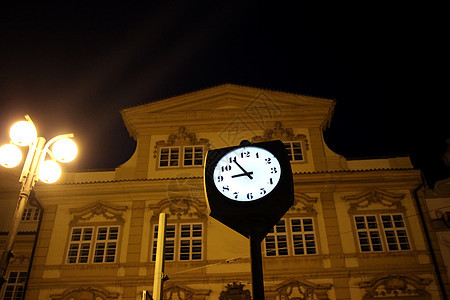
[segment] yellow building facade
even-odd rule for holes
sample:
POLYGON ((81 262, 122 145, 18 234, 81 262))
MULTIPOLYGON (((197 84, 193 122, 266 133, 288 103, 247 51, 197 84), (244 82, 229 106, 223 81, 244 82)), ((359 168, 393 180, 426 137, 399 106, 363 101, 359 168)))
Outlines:
POLYGON ((283 140, 290 157, 295 189, 295 203, 262 243, 265 290, 266 299, 443 299, 413 191, 421 184, 420 171, 413 169, 408 157, 359 160, 348 160, 328 149, 322 134, 330 124, 335 103, 331 100, 227 84, 211 88, 122 110, 122 116, 129 133, 137 142, 136 151, 129 160, 112 171, 67 173, 57 184, 35 186, 36 197, 44 209, 26 292, 26 299, 76 300, 81 299, 141 299, 142 290, 152 290, 158 216, 162 211, 168 214, 166 237, 165 272, 170 279, 164 283, 164 299, 251 299, 251 283, 249 243, 247 239, 208 216, 202 176, 204 159, 208 150, 236 145, 243 139, 253 141, 283 140))

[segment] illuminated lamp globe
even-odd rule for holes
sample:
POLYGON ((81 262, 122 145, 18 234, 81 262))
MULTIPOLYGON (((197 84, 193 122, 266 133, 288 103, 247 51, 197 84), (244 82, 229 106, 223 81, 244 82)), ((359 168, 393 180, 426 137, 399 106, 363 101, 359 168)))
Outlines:
POLYGON ((13 168, 17 166, 20 162, 22 159, 22 153, 20 149, 15 145, 11 144, 6 144, 0 147, 0 164, 4 167, 9 168, 13 168))
POLYGON ((32 123, 25 121, 20 121, 16 123, 11 127, 10 132, 11 141, 15 144, 19 146, 28 146, 32 144, 37 138, 37 133, 36 129, 32 123))
POLYGON ((58 161, 63 163, 67 163, 73 160, 77 155, 78 151, 77 146, 74 141, 68 138, 67 138, 56 141, 53 145, 52 150, 53 154, 58 161))
POLYGON ((42 162, 39 173, 39 179, 45 183, 53 183, 57 181, 60 178, 61 174, 61 169, 59 165, 54 161, 50 160, 45 160, 47 161, 42 162))

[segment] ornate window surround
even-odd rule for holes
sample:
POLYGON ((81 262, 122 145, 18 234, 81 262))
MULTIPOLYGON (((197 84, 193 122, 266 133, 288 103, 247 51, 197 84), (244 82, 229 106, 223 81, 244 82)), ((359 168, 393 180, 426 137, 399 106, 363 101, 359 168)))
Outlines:
POLYGON ((241 283, 238 283, 234 282, 225 286, 226 290, 225 291, 221 291, 219 298, 219 300, 234 300, 232 299, 241 300, 250 300, 251 298, 251 294, 250 290, 246 289, 244 289, 245 285, 241 283))
POLYGON ((363 300, 382 299, 389 299, 420 300, 432 299, 431 294, 425 289, 432 281, 432 279, 426 278, 422 278, 418 276, 409 274, 383 274, 372 279, 372 280, 360 283, 360 288, 365 289, 366 293, 363 297, 363 300))
POLYGON ((207 289, 195 289, 184 286, 180 284, 174 283, 169 283, 164 285, 164 289, 162 299, 182 300, 185 299, 206 299, 210 295, 212 291, 207 289))
POLYGON ((279 228, 278 224, 275 226, 273 232, 268 233, 264 241, 264 254, 266 258, 275 257, 277 258, 284 257, 305 256, 318 255, 318 246, 317 221, 315 217, 293 216, 289 217, 281 218, 280 222, 284 222, 284 231, 280 232, 275 232, 275 230, 279 228), (304 253, 302 254, 296 254, 294 235, 302 235, 302 242, 304 253), (267 238, 272 236, 274 237, 275 248, 271 250, 267 249, 267 238), (286 249, 282 248, 278 248, 278 237, 286 236, 285 244, 286 242, 286 249), (308 246, 308 241, 312 240, 306 240, 306 235, 313 236, 314 247, 308 246), (294 231, 294 226, 298 226, 298 224, 294 225, 292 221, 300 221, 300 225, 301 231, 294 231), (308 249, 312 248, 314 249, 314 253, 308 253, 308 249), (312 230, 303 230, 307 226, 312 227, 312 230), (285 254, 280 254, 279 250, 286 250, 285 254), (269 251, 276 252, 268 254, 269 251), (308 223, 305 225, 306 220, 308 223), (309 224, 309 220, 312 222, 309 224))
POLYGON ((50 300, 68 300, 95 299, 100 298, 103 300, 114 300, 119 299, 119 293, 115 292, 110 292, 104 289, 92 287, 79 287, 81 288, 68 289, 63 292, 59 294, 50 294, 50 300))
POLYGON ((24 293, 24 286, 27 279, 27 270, 19 270, 11 269, 13 270, 8 270, 6 280, 3 285, 0 296, 2 297, 1 299, 17 299, 20 298, 21 300, 24 293), (8 297, 5 296, 8 292, 8 297), (13 273, 16 276, 12 276, 13 273), (11 279, 14 278, 14 280, 11 279))
POLYGON ((318 197, 314 197, 303 193, 296 192, 294 195, 294 205, 290 209, 283 217, 286 221, 286 229, 288 248, 288 255, 274 256, 266 256, 265 242, 263 243, 264 253, 265 257, 269 259, 272 257, 279 258, 283 258, 303 256, 313 256, 317 255, 321 253, 320 244, 320 236, 317 215, 318 214, 314 206, 318 202, 318 197), (292 241, 294 232, 292 232, 292 227, 291 220, 294 219, 306 219, 304 218, 312 219, 313 223, 315 247, 316 253, 312 254, 301 254, 297 255, 293 254, 294 252, 293 241, 292 241))
POLYGON ((259 142, 275 140, 280 140, 286 143, 299 142, 301 143, 301 151, 303 159, 301 160, 291 160, 291 163, 308 163, 307 157, 307 153, 305 152, 309 150, 309 143, 306 135, 302 134, 294 134, 294 130, 291 128, 283 128, 281 121, 275 121, 273 129, 266 129, 262 136, 255 136, 251 138, 252 142, 259 142))
MULTIPOLYGON (((167 225, 175 225, 175 233, 174 242, 175 252, 173 261, 167 261, 168 263, 175 262, 203 262, 206 258, 207 236, 207 207, 205 202, 193 197, 174 196, 172 197, 163 199, 156 204, 149 205, 149 209, 153 211, 153 214, 150 220, 151 226, 151 232, 153 238, 155 225, 158 225, 159 214, 163 212, 168 215, 167 225), (198 260, 179 260, 181 225, 185 225, 202 224, 201 251, 202 257, 198 260)), ((153 239, 151 238, 152 243, 149 249, 149 257, 152 258, 153 254, 153 239)))
POLYGON ((375 253, 380 252, 382 253, 414 250, 414 244, 413 235, 410 234, 411 230, 408 220, 407 221, 406 209, 403 205, 402 202, 406 195, 404 194, 394 193, 378 188, 371 188, 354 195, 343 196, 343 200, 349 204, 348 214, 352 225, 354 236, 354 241, 360 253, 375 253), (382 235, 380 237, 383 250, 381 251, 367 251, 361 252, 360 243, 358 236, 358 230, 356 226, 355 219, 356 216, 375 216, 378 228, 378 232, 382 235), (409 243, 410 249, 406 250, 389 250, 386 238, 385 230, 382 226, 383 223, 381 219, 383 215, 394 215, 396 214, 402 215, 405 229, 409 243), (371 208, 370 206, 375 204, 382 205, 384 208, 371 208))
POLYGON ((271 289, 266 292, 266 297, 269 299, 291 300, 298 299, 306 299, 329 300, 328 291, 332 289, 332 284, 319 284, 313 283, 309 281, 301 279, 292 279, 278 285, 271 289))
MULTIPOLYGON (((173 222, 168 222, 166 226, 171 226, 173 234, 173 237, 166 237, 166 262, 197 262, 204 261, 206 258, 205 247, 206 249, 206 238, 205 234, 206 230, 205 223, 201 222, 181 221, 177 221, 173 222), (173 248, 173 259, 169 259, 167 256, 167 248, 173 248), (189 236, 184 236, 183 232, 186 233, 186 229, 182 228, 187 226, 189 226, 188 233, 189 231, 189 236), (201 236, 196 236, 193 232, 199 232, 199 225, 201 236), (182 259, 181 255, 188 256, 188 259, 182 259), (181 248, 188 249, 188 251, 183 252, 181 248), (183 245, 183 241, 188 241, 189 243, 183 245), (194 258, 194 255, 198 256, 200 253, 200 258, 194 258), (194 251, 194 248, 200 248, 199 251, 194 251), (173 244, 169 243, 173 241, 173 244)), ((153 257, 156 251, 155 243, 157 239, 156 228, 159 225, 156 223, 152 225, 152 230, 151 249, 151 260, 154 261, 153 257)), ((166 234, 168 232, 166 227, 166 234)))
MULTIPOLYGON (((180 126, 177 133, 173 133, 168 136, 167 140, 160 140, 155 143, 154 149, 153 156, 156 160, 156 169, 176 168, 187 167, 202 167, 203 163, 200 165, 193 163, 190 165, 185 165, 185 153, 186 147, 195 146, 203 148, 202 157, 202 161, 204 161, 205 155, 210 146, 208 139, 201 138, 197 140, 197 135, 191 132, 189 133, 184 126, 180 126), (170 166, 170 161, 168 166, 160 166, 161 156, 161 149, 166 148, 178 148, 178 162, 176 166, 170 166)), ((195 155, 194 153, 191 155, 195 155)))
POLYGON ((71 242, 70 240, 74 228, 92 228, 92 237, 90 241, 89 240, 90 246, 88 261, 87 263, 69 263, 72 265, 101 264, 99 263, 94 263, 93 261, 96 244, 101 241, 97 239, 98 229, 104 227, 108 228, 113 227, 118 227, 118 228, 115 252, 115 263, 119 262, 123 225, 125 221, 122 214, 129 208, 126 206, 117 206, 99 201, 77 208, 73 208, 69 209, 69 213, 73 216, 68 230, 65 254, 63 260, 63 264, 69 264, 67 261, 71 242), (100 216, 105 220, 101 221, 97 220, 95 221, 91 220, 96 216, 100 216))

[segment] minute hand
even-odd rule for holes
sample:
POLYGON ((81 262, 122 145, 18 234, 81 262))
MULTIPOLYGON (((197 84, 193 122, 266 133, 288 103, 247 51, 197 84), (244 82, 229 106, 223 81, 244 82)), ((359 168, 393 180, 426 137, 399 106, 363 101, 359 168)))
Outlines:
POLYGON ((252 172, 248 172, 236 161, 236 157, 233 161, 244 173, 241 175, 245 175, 247 176, 251 179, 252 179, 254 178, 250 175, 254 173, 252 172))

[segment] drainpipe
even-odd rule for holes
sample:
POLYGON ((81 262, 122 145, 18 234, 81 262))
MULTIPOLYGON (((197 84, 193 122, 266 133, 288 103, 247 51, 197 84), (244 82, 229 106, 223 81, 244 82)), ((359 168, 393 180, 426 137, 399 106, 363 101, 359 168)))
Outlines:
POLYGON ((433 230, 426 224, 424 212, 421 205, 419 196, 418 191, 426 186, 426 181, 421 171, 421 176, 422 182, 414 191, 414 195, 418 210, 419 214, 418 214, 422 224, 423 224, 425 230, 424 231, 426 239, 427 244, 430 252, 433 264, 437 278, 438 284, 440 288, 443 299, 449 299, 446 292, 445 285, 442 278, 439 268, 437 260, 431 240, 429 231, 433 230))

